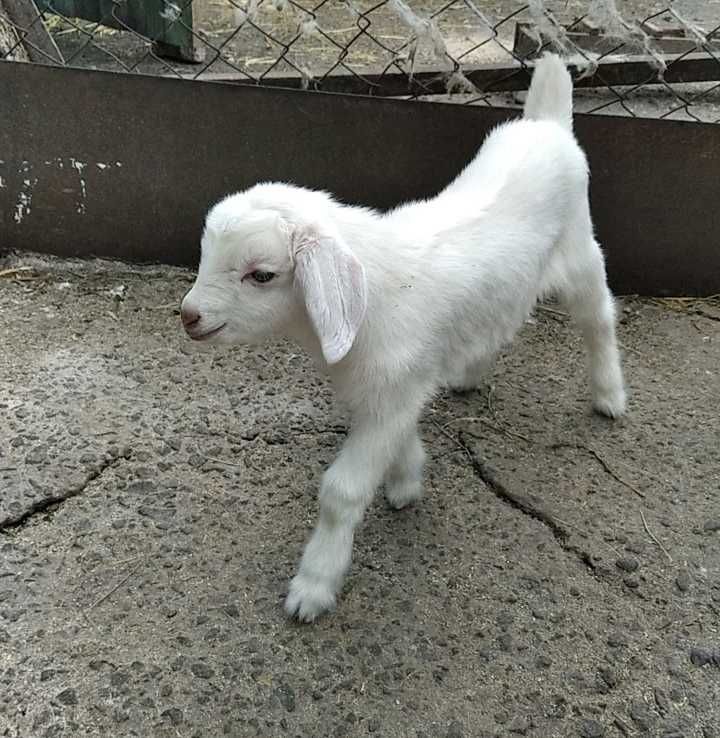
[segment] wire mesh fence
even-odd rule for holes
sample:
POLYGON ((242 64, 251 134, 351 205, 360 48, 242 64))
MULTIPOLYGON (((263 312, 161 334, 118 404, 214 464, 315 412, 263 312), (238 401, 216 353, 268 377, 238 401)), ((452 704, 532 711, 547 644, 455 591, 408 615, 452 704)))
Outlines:
POLYGON ((712 122, 720 122, 720 0, 677 0, 671 3, 637 0, 529 0, 301 0, 0 0, 0 57, 9 60, 198 79, 226 81, 486 105, 519 105, 535 58, 546 49, 561 53, 573 70, 576 87, 576 106, 579 111, 712 122))

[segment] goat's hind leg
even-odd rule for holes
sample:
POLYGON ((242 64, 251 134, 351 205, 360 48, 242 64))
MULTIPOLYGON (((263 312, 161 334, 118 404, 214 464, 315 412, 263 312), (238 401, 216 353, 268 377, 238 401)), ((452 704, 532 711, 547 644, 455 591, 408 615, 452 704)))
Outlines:
POLYGON ((478 389, 481 389, 488 384, 492 373, 495 362, 495 356, 489 356, 472 361, 454 374, 448 381, 448 385, 452 391, 461 394, 468 393, 478 389))
POLYGON ((626 396, 616 335, 616 322, 614 301, 607 284, 603 256, 599 246, 592 236, 590 224, 574 235, 579 239, 572 243, 566 244, 564 277, 558 295, 582 332, 588 356, 591 389, 594 409, 599 413, 613 419, 624 414, 626 407, 626 396))

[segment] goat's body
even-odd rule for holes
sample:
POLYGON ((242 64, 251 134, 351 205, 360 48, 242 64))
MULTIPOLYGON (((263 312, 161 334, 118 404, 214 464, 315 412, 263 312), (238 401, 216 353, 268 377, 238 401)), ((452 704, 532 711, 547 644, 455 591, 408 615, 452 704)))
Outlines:
MULTIPOLYGON (((437 359, 437 382, 451 381, 465 365, 491 356, 515 336, 539 296, 549 288, 549 269, 558 250, 560 238, 586 197, 587 170, 584 156, 569 133, 554 123, 519 121, 497 128, 489 137, 472 163, 433 200, 406 205, 385 217, 398 233, 414 232, 412 241, 399 242, 405 247, 397 257, 407 275, 401 275, 406 286, 403 300, 386 298, 386 285, 374 296, 380 304, 377 315, 394 316, 382 323, 384 331, 391 325, 406 335, 404 324, 415 319, 425 322, 425 335, 433 341, 432 353, 437 359), (424 281, 423 289, 413 290, 413 281, 424 281), (427 300, 433 300, 433 310, 427 310, 427 300)), ((384 282, 379 271, 377 283, 384 282)))
POLYGON ((251 341, 257 336, 254 315, 265 315, 267 335, 285 334, 303 344, 329 371, 338 395, 351 411, 351 430, 340 454, 324 475, 320 493, 320 517, 290 588, 286 609, 303 620, 311 620, 333 605, 350 561, 354 531, 377 488, 384 482, 388 502, 399 508, 421 497, 424 454, 416 423, 428 398, 441 384, 466 389, 479 385, 498 351, 514 337, 541 296, 555 292, 582 330, 588 354, 593 404, 598 411, 613 418, 625 412, 625 396, 615 333, 613 300, 607 287, 602 253, 594 238, 589 208, 587 162, 571 131, 571 79, 558 58, 547 57, 537 64, 523 119, 500 126, 490 134, 475 159, 435 198, 406 204, 388 213, 339 204, 330 195, 282 184, 262 184, 219 203, 208 216, 206 231, 220 244, 201 266, 202 295, 187 312, 189 329, 203 336, 233 331, 251 341), (255 270, 277 272, 278 288, 242 287, 243 280, 255 270), (226 294, 234 294, 244 307, 242 321, 221 307, 226 294), (243 232, 242 248, 228 250, 222 246, 233 232, 243 232), (215 262, 228 274, 219 276, 215 262))
MULTIPOLYGON (((587 234, 574 241, 569 240, 581 224, 589 232, 586 159, 570 132, 554 122, 520 120, 502 125, 491 133, 474 159, 457 178, 434 198, 406 204, 386 214, 336 203, 327 193, 310 193, 315 217, 331 220, 365 268, 368 284, 368 315, 347 358, 330 369, 341 397, 353 407, 367 402, 368 393, 414 376, 430 392, 442 384, 463 385, 462 377, 467 367, 488 363, 503 346, 511 341, 542 294, 561 291, 574 258, 585 258, 587 234)), ((320 358, 315 336, 305 333, 303 343, 320 358)), ((257 187, 277 193, 282 184, 257 187)))

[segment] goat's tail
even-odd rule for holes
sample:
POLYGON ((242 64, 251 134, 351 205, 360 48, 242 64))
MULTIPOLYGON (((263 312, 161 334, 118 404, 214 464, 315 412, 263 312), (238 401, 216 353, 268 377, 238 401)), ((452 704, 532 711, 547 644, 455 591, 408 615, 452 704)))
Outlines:
POLYGON ((556 54, 546 54, 536 63, 524 109, 524 118, 534 120, 550 120, 558 123, 569 130, 572 130, 572 79, 562 60, 556 54))

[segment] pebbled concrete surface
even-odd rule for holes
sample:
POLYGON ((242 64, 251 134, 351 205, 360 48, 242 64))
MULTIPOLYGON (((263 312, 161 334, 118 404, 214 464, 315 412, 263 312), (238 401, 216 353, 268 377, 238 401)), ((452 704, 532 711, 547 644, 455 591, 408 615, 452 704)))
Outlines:
POLYGON ((309 627, 287 621, 280 603, 314 517, 317 480, 346 432, 326 383, 292 346, 201 350, 183 339, 175 307, 192 280, 186 271, 102 263, 64 262, 26 258, 0 261, 0 270, 31 267, 0 278, 0 736, 358 736, 458 738, 462 736, 720 736, 720 417, 720 307, 718 303, 624 300, 620 330, 632 400, 628 417, 613 424, 590 415, 580 340, 554 308, 541 309, 495 370, 491 392, 439 396, 424 416, 422 430, 429 453, 426 499, 413 508, 396 514, 378 497, 357 538, 354 566, 336 612, 309 627))

